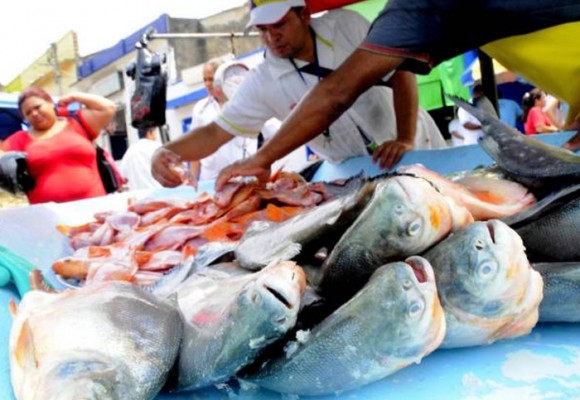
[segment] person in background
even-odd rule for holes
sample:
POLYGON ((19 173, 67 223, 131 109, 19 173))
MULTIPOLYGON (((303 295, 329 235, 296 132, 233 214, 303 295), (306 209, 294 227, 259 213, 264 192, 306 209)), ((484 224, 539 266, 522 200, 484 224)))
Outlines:
MULTIPOLYGON (((254 138, 240 136, 234 138, 220 147, 217 151, 199 161, 193 161, 194 164, 199 163, 199 181, 215 180, 221 170, 236 161, 255 153, 257 151, 258 141, 254 138)), ((241 62, 237 61, 228 61, 230 62, 221 63, 214 72, 214 78, 212 90, 214 96, 222 107, 233 96, 244 79, 249 70, 247 66, 241 62)))
POLYGON ((450 137, 451 145, 454 147, 461 146, 465 144, 464 142, 465 138, 464 133, 464 129, 461 124, 457 116, 457 108, 454 113, 455 117, 449 122, 448 126, 448 130, 450 137))
MULTIPOLYGON (((463 108, 459 108, 457 114, 460 125, 462 129, 461 134, 463 138, 463 145, 477 144, 477 143, 484 135, 480 121, 474 116, 469 113, 463 108)), ((479 83, 473 87, 472 103, 478 108, 495 117, 497 117, 497 113, 490 100, 483 94, 483 88, 479 83)))
MULTIPOLYGON (((206 62, 203 67, 203 83, 209 95, 196 103, 193 108, 192 113, 192 119, 190 127, 190 130, 206 125, 214 121, 219 114, 223 105, 226 100, 215 91, 214 84, 214 78, 217 68, 225 61, 217 59, 213 59, 206 62)), ((200 177, 200 173, 201 165, 199 160, 192 160, 190 164, 190 169, 192 174, 196 179, 200 177)))
POLYGON ((503 97, 501 91, 498 90, 498 98, 499 116, 502 121, 508 125, 512 127, 517 129, 518 125, 518 120, 522 120, 521 119, 523 115, 523 111, 519 104, 513 100, 503 97))
POLYGON ((49 202, 65 202, 107 195, 96 163, 96 152, 93 142, 99 133, 115 115, 116 107, 112 101, 100 96, 77 92, 61 96, 58 103, 59 110, 66 111, 66 107, 76 101, 83 107, 77 112, 78 120, 71 117, 60 117, 57 113, 57 108, 51 96, 40 87, 29 87, 21 93, 18 99, 18 106, 22 115, 30 125, 30 129, 16 132, 6 139, 2 145, 2 152, 17 151, 26 152, 26 161, 29 172, 35 183, 34 188, 26 193, 30 204, 49 202))
POLYGON ((558 129, 543 110, 546 105, 546 95, 542 90, 535 88, 524 94, 522 102, 524 125, 524 133, 527 135, 534 135, 540 133, 549 133, 558 131, 558 129))
MULTIPOLYGON (((580 3, 576 0, 532 0, 526 1, 504 0, 466 1, 448 0, 436 1, 424 0, 389 0, 383 10, 373 22, 364 40, 340 65, 335 71, 327 76, 311 89, 284 121, 275 138, 264 145, 255 155, 224 169, 216 181, 216 190, 220 190, 229 179, 240 176, 254 176, 263 181, 269 179, 272 162, 317 136, 336 120, 364 93, 383 77, 395 71, 408 71, 424 74, 443 61, 475 48, 481 48, 511 71, 544 88, 569 104, 573 118, 580 118, 580 81, 577 76, 580 48, 576 38, 580 29, 580 3), (537 54, 550 54, 549 61, 537 54), (473 20, 469 15, 478 15, 477 21, 473 20)), ((574 142, 570 146, 580 144, 580 132, 574 142)))
POLYGON ((482 84, 477 84, 473 87, 472 94, 472 101, 475 106, 480 109, 497 118, 498 116, 497 112, 493 105, 484 93, 482 84))
POLYGON ((154 152, 161 144, 157 139, 158 127, 153 127, 146 129, 138 129, 139 140, 129 146, 120 163, 120 170, 126 181, 127 186, 130 191, 146 189, 158 188, 162 186, 152 177, 150 168, 152 156, 154 152))
POLYGON ((548 117, 556 127, 562 130, 566 128, 567 110, 567 106, 551 94, 546 94, 546 104, 543 109, 543 111, 548 117))
MULTIPOLYGON (((317 83, 326 81, 325 75, 338 67, 360 43, 369 29, 369 22, 355 12, 344 10, 332 10, 318 18, 312 18, 304 0, 255 1, 251 2, 249 27, 256 27, 267 48, 264 61, 252 70, 241 85, 234 98, 227 102, 216 121, 193 131, 163 146, 154 156, 153 165, 154 176, 165 186, 176 186, 182 183, 182 175, 173 167, 179 162, 204 158, 235 136, 257 136, 264 123, 274 116, 282 121, 317 83)), ((376 79, 371 84, 381 84, 386 79, 392 87, 374 86, 356 102, 341 110, 346 113, 331 126, 323 127, 309 138, 308 146, 323 159, 337 164, 350 157, 372 154, 374 160, 382 168, 391 168, 405 152, 413 148, 424 149, 445 147, 445 142, 435 123, 426 111, 418 108, 417 84, 415 74, 399 71, 376 79)), ((266 142, 265 147, 278 140, 278 133, 274 139, 266 142)), ((299 146, 295 146, 275 159, 281 158, 299 146)))

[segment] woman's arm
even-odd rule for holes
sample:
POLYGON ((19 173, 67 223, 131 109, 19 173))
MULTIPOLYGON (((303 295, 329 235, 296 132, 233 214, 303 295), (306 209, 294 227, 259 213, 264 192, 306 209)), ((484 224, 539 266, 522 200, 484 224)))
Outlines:
POLYGON ((74 92, 60 97, 58 104, 61 106, 67 106, 73 102, 78 102, 84 106, 80 112, 84 121, 91 129, 94 133, 96 137, 100 132, 114 117, 116 110, 115 103, 104 97, 97 95, 79 92, 74 92))

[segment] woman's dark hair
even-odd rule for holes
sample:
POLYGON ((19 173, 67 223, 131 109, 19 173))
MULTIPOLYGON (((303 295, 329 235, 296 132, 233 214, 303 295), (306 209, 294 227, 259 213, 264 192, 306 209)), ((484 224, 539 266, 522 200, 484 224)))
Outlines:
POLYGON ((23 91, 18 98, 18 109, 22 115, 21 107, 23 102, 27 99, 31 97, 37 97, 43 99, 48 102, 54 103, 53 99, 51 98, 50 94, 43 89, 39 87, 31 86, 23 91))
POLYGON ((535 88, 525 93, 522 99, 522 105, 523 113, 522 120, 526 122, 529 111, 534 107, 536 100, 540 99, 544 95, 543 91, 537 88, 535 88))

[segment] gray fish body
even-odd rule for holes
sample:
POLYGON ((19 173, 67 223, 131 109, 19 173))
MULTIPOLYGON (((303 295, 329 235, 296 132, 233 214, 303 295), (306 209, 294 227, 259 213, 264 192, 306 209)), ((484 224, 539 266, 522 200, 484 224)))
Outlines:
POLYGON ((499 220, 492 220, 485 222, 476 222, 454 233, 422 255, 431 263, 435 272, 438 292, 446 316, 447 334, 441 347, 450 348, 483 345, 489 344, 497 340, 519 336, 529 333, 537 321, 539 303, 542 297, 542 280, 539 274, 530 268, 521 239, 513 230, 499 220))
POLYGON ((523 134, 494 117, 460 99, 450 96, 454 102, 476 117, 482 123, 482 128, 486 134, 480 142, 481 145, 500 167, 510 174, 514 179, 529 187, 540 187, 546 185, 562 185, 580 181, 580 157, 562 148, 546 144, 532 137, 523 134))
POLYGON ((445 332, 444 318, 438 300, 431 268, 426 261, 414 256, 408 263, 399 262, 386 265, 378 269, 363 289, 353 298, 309 332, 298 332, 296 341, 287 345, 287 354, 269 361, 256 373, 241 378, 274 391, 301 395, 316 395, 336 393, 359 387, 378 380, 412 363, 417 363, 438 346, 445 332), (427 280, 419 281, 415 275, 414 268, 421 271, 417 274, 427 280))
POLYGON ((56 399, 60 400, 86 398, 129 400, 153 399, 164 385, 169 371, 174 364, 181 338, 182 322, 177 308, 169 302, 162 300, 127 283, 107 282, 80 288, 74 291, 57 293, 29 292, 21 302, 12 332, 11 345, 12 350, 28 335, 24 361, 17 352, 12 354, 11 365, 13 386, 17 399, 56 399))
POLYGON ((580 322, 580 262, 569 262, 565 263, 542 263, 532 264, 533 268, 541 274, 544 281, 544 297, 540 305, 539 314, 540 312, 539 320, 543 322, 580 322))
POLYGON ((374 187, 374 183, 369 182, 359 190, 315 207, 281 223, 263 224, 253 224, 250 229, 246 232, 235 250, 235 257, 242 267, 252 270, 257 270, 276 260, 290 260, 299 255, 303 248, 315 241, 319 241, 323 237, 335 234, 339 231, 344 231, 357 216, 366 203, 374 187))
MULTIPOLYGON (((323 264, 322 278, 319 286, 324 296, 344 302, 360 289, 378 267, 388 262, 403 259, 408 256, 418 254, 446 236, 450 232, 457 221, 453 221, 451 208, 455 206, 424 179, 407 176, 399 176, 378 182, 371 199, 355 221, 343 235, 323 264)), ((467 210, 461 208, 466 219, 472 220, 467 210)))
POLYGON ((580 260, 580 247, 577 242, 580 235, 580 193, 579 186, 575 185, 547 197, 520 215, 516 215, 505 220, 521 237, 527 250, 529 259, 533 262, 547 262, 551 261, 570 262, 580 260))
POLYGON ((258 272, 242 275, 232 274, 228 271, 209 270, 206 276, 191 276, 178 291, 178 302, 184 318, 184 327, 183 340, 177 363, 177 390, 187 390, 200 388, 226 381, 240 369, 252 361, 261 349, 286 333, 295 323, 305 282, 305 278, 301 269, 292 262, 285 262, 269 266, 258 272))

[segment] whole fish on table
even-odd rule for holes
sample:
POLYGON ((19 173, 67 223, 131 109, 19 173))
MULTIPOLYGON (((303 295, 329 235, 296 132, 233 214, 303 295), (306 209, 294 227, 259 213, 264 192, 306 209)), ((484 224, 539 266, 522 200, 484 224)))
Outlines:
POLYGON ((287 344, 286 353, 256 366, 255 370, 244 371, 241 379, 278 392, 300 395, 314 395, 333 394, 363 386, 381 379, 413 363, 418 363, 439 346, 445 334, 445 318, 438 299, 433 270, 427 261, 420 257, 411 257, 403 262, 396 262, 378 268, 365 286, 349 301, 310 331, 298 331, 296 340, 287 344))
POLYGON ((543 189, 564 186, 580 182, 580 156, 573 153, 561 147, 552 146, 530 136, 521 134, 518 130, 504 123, 497 118, 456 97, 449 96, 456 104, 470 113, 480 121, 485 135, 479 143, 495 162, 515 180, 530 188, 543 189))
POLYGON ((356 218, 372 194, 375 184, 374 182, 368 182, 359 189, 312 208, 281 223, 258 222, 251 225, 244 235, 235 251, 235 257, 243 267, 252 270, 257 270, 276 260, 291 260, 302 252, 304 248, 313 243, 322 246, 321 242, 324 237, 328 237, 344 231, 356 218))
POLYGON ((109 399, 140 400, 153 399, 162 388, 175 361, 181 340, 182 320, 175 305, 145 292, 130 284, 119 282, 106 282, 87 287, 56 293, 33 291, 27 293, 18 306, 10 335, 10 356, 11 378, 15 396, 19 400, 74 399, 109 399))
POLYGON ((435 272, 438 293, 445 313, 447 325, 447 334, 441 347, 448 348, 485 345, 501 339, 512 338, 528 334, 538 321, 538 310, 543 291, 542 277, 531 266, 526 256, 523 244, 518 234, 498 219, 485 222, 476 222, 454 233, 422 255, 431 263, 435 272))
POLYGON ((454 201, 443 195, 427 180, 411 176, 395 176, 388 179, 380 180, 364 210, 342 236, 322 266, 322 276, 319 287, 323 295, 340 303, 346 301, 363 286, 376 269, 387 262, 400 260, 412 255, 419 254, 444 238, 453 231, 473 222, 473 217, 465 207, 457 205, 454 201))
POLYGON ((234 375, 237 371, 251 362, 260 350, 282 336, 294 326, 306 283, 304 274, 301 268, 291 261, 284 261, 270 265, 258 272, 242 274, 216 269, 210 267, 192 275, 177 289, 179 307, 184 318, 183 339, 177 363, 177 382, 169 386, 177 390, 190 390, 225 382, 234 375))

